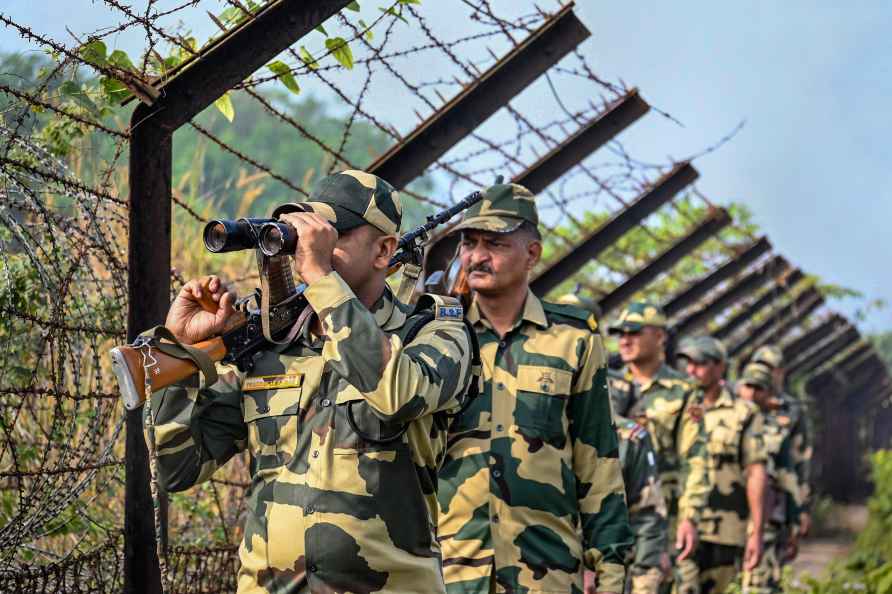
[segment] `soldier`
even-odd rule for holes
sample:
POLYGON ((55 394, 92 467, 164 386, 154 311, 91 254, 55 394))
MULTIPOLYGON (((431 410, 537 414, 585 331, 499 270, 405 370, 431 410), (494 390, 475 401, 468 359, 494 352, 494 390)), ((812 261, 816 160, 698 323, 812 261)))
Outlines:
POLYGON ((632 594, 656 594, 664 575, 669 571, 667 510, 659 479, 659 475, 653 443, 646 429, 631 419, 615 416, 619 443, 619 455, 622 466, 631 525, 635 538, 635 549, 630 563, 628 591, 632 594))
POLYGON ((647 302, 633 302, 622 311, 618 319, 610 328, 610 334, 618 335, 619 353, 626 366, 621 370, 611 372, 611 392, 617 414, 630 417, 645 426, 652 437, 656 451, 662 489, 668 506, 670 533, 675 535, 675 547, 678 551, 677 561, 682 561, 692 555, 697 543, 697 523, 705 503, 708 489, 705 446, 702 419, 702 397, 682 374, 670 368, 664 361, 664 347, 667 337, 665 316, 658 306, 647 302))
POLYGON ((745 367, 737 386, 738 394, 744 399, 756 403, 764 414, 764 439, 769 458, 769 471, 770 483, 764 535, 764 549, 762 558, 756 567, 743 573, 743 594, 772 594, 781 592, 781 574, 784 551, 784 533, 788 525, 788 518, 795 515, 797 510, 795 502, 799 497, 794 462, 791 453, 792 436, 788 417, 778 414, 779 401, 772 394, 774 384, 771 370, 760 363, 751 363, 745 367))
POLYGON ((723 382, 727 356, 723 344, 713 337, 702 336, 683 342, 678 352, 679 357, 687 362, 687 373, 698 382, 704 396, 704 421, 707 443, 710 492, 699 525, 700 543, 694 559, 684 561, 689 566, 682 570, 684 576, 698 577, 700 594, 718 594, 725 591, 740 569, 741 559, 745 570, 752 570, 761 558, 767 456, 763 439, 763 418, 757 406, 734 395, 723 382), (754 529, 747 534, 748 520, 754 529))
MULTIPOLYGON (((626 584, 626 592, 633 594, 656 594, 664 575, 669 571, 668 546, 668 529, 666 503, 661 490, 655 452, 651 438, 644 427, 631 419, 613 415, 619 441, 619 458, 621 463, 631 527, 635 538, 634 550, 629 557, 629 578, 626 584)), ((568 294, 558 298, 557 303, 581 306, 596 315, 600 313, 595 303, 576 294, 568 294)), ((594 574, 586 571, 586 586, 594 585, 594 574)))
POLYGON ((798 543, 801 538, 807 536, 811 525, 811 517, 810 513, 812 498, 810 483, 810 471, 813 448, 811 433, 805 407, 801 401, 785 391, 785 370, 782 350, 775 345, 766 345, 756 350, 751 361, 765 365, 771 369, 774 395, 778 400, 778 418, 790 427, 791 439, 790 445, 798 486, 799 499, 795 502, 798 509, 794 517, 788 518, 790 529, 785 549, 784 562, 792 560, 798 552, 798 543))
POLYGON ((440 533, 448 593, 529 592, 582 593, 584 568, 597 573, 597 592, 622 592, 625 556, 632 543, 606 381, 606 357, 593 317, 580 308, 543 302, 529 291, 529 273, 540 258, 542 246, 534 197, 528 190, 516 184, 500 184, 487 188, 483 202, 468 210, 456 230, 461 231, 460 262, 474 298, 466 316, 477 332, 483 365, 484 387, 480 395, 450 426, 449 448, 439 475, 440 533))
MULTIPOLYGON (((377 592, 390 594, 445 592, 437 539, 436 472, 446 445, 436 413, 456 408, 470 378, 470 338, 458 309, 437 306, 435 315, 416 315, 410 307, 397 301, 386 285, 387 267, 396 247, 402 209, 390 184, 366 172, 346 171, 320 180, 305 206, 313 212, 296 212, 280 217, 296 229, 299 241, 293 265, 306 287, 304 294, 312 311, 294 341, 260 353, 249 374, 223 367, 215 385, 174 386, 154 395, 151 405, 156 416, 160 483, 168 491, 181 491, 207 479, 236 453, 248 449, 252 477, 238 579, 239 593, 377 592)), ((216 314, 204 312, 197 303, 203 292, 199 281, 191 281, 180 291, 169 312, 167 326, 184 343, 193 343, 218 332, 232 310, 232 297, 215 277, 207 288, 219 305, 216 314)))

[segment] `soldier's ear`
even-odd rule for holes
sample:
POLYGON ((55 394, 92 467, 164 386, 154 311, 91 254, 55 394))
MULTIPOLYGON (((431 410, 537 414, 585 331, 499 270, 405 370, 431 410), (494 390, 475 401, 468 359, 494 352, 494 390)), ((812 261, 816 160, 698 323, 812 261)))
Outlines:
POLYGON ((382 234, 373 241, 370 246, 374 255, 373 264, 374 268, 378 270, 388 269, 390 261, 396 250, 398 239, 395 235, 384 235, 382 234))
POLYGON ((527 263, 527 269, 531 271, 539 261, 542 253, 542 243, 538 240, 533 240, 528 242, 527 249, 528 258, 527 263))

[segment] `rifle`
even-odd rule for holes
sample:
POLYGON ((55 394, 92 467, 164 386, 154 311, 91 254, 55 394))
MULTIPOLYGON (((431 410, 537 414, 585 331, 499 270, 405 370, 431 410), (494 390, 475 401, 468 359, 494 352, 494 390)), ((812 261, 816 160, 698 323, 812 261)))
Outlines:
MULTIPOLYGON (((290 343, 312 311, 303 295, 305 284, 295 286, 286 252, 294 253, 296 241, 293 228, 274 219, 211 220, 204 229, 205 248, 215 253, 248 249, 255 249, 261 274, 261 287, 252 294, 235 302, 235 313, 228 318, 222 334, 188 346, 180 345, 168 330, 160 327, 150 334, 139 335, 133 344, 115 347, 109 353, 126 409, 131 410, 141 407, 146 398, 146 389, 160 390, 192 376, 199 370, 218 362, 228 365, 235 365, 245 373, 253 368, 254 355, 277 344, 290 343), (273 229, 281 232, 281 241, 273 229)), ((480 201, 484 195, 477 190, 449 208, 427 217, 426 222, 400 237, 396 251, 389 264, 388 274, 392 274, 407 264, 419 265, 429 231, 480 201)), ((211 298, 206 283, 202 286, 203 298, 198 302, 206 311, 215 312, 218 306, 211 298)))

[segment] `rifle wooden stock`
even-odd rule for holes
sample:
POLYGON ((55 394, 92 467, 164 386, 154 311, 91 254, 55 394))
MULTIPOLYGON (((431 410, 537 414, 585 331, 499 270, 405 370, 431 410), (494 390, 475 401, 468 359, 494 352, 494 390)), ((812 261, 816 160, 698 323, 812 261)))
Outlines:
MULTIPOLYGON (((162 389, 187 378, 199 371, 198 367, 190 360, 176 358, 166 354, 154 347, 149 354, 148 347, 119 346, 110 351, 114 371, 117 377, 125 407, 129 410, 135 409, 142 405, 146 398, 145 389, 145 369, 142 355, 150 356, 156 362, 150 367, 151 375, 149 382, 153 392, 162 389)), ((214 362, 222 361, 227 352, 222 337, 217 337, 191 345, 205 353, 214 362)))

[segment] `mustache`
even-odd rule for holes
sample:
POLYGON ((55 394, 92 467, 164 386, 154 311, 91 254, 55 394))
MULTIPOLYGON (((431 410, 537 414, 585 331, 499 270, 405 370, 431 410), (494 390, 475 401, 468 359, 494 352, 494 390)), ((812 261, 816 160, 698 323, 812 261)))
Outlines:
POLYGON ((484 263, 474 265, 470 265, 468 268, 467 273, 470 274, 474 272, 483 272, 491 274, 494 272, 489 265, 484 263))

